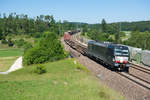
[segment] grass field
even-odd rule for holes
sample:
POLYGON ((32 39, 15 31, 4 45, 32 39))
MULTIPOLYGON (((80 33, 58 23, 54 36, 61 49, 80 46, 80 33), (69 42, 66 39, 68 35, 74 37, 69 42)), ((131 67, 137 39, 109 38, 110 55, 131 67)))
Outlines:
POLYGON ((15 61, 17 58, 23 54, 23 51, 19 49, 9 48, 5 49, 7 48, 3 49, 0 49, 0 72, 7 71, 15 61))
POLYGON ((8 70, 18 57, 14 56, 15 57, 0 57, 0 72, 3 72, 8 70))
POLYGON ((8 57, 17 56, 21 56, 23 53, 24 52, 20 49, 8 48, 10 49, 0 49, 0 57, 8 57))
POLYGON ((1 44, 1 39, 0 42, 0 49, 9 49, 13 47, 9 47, 8 44, 1 44))
POLYGON ((42 64, 47 67, 45 68, 47 69, 47 73, 40 75, 33 73, 34 70, 37 65, 27 66, 20 70, 18 70, 7 75, 0 75, 0 99, 3 100, 123 100, 124 98, 117 93, 109 89, 105 86, 99 83, 98 79, 92 75, 91 74, 86 68, 79 64, 75 64, 73 63, 74 59, 66 59, 59 61, 50 63, 42 64))

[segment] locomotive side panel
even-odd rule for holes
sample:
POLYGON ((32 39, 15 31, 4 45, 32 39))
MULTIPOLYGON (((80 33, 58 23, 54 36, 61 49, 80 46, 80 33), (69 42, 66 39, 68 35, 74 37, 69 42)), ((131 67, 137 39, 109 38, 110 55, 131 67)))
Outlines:
POLYGON ((106 57, 107 53, 106 55, 107 48, 103 45, 100 46, 100 45, 94 42, 89 42, 88 45, 88 55, 96 58, 104 62, 108 61, 107 60, 107 55, 106 57))

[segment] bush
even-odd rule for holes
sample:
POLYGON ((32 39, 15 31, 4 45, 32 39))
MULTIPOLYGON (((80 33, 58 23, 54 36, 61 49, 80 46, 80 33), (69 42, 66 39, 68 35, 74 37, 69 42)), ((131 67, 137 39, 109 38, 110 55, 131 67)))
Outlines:
POLYGON ((24 44, 23 49, 24 47, 24 51, 25 53, 28 49, 32 48, 32 44, 28 42, 24 44))
POLYGON ((61 44, 60 40, 59 40, 57 35, 54 33, 48 33, 48 32, 44 34, 42 39, 32 48, 26 51, 24 55, 24 58, 23 63, 26 65, 34 64, 43 63, 49 61, 53 61, 65 58, 67 55, 68 57, 67 53, 64 52, 63 47, 61 44))
POLYGON ((32 37, 29 35, 25 35, 26 40, 27 39, 32 37))
POLYGON ((46 73, 46 67, 42 65, 38 65, 34 70, 34 73, 41 74, 46 73))
POLYGON ((1 29, 0 32, 0 40, 4 39, 5 38, 3 34, 1 33, 1 29))
POLYGON ((9 38, 8 41, 8 46, 10 47, 14 45, 14 44, 11 38, 9 38))
POLYGON ((35 38, 39 38, 43 35, 41 33, 37 32, 31 35, 35 38))
POLYGON ((15 41, 15 45, 18 47, 22 47, 25 43, 24 39, 20 39, 15 41))
POLYGON ((20 47, 24 48, 24 51, 26 51, 30 48, 32 48, 32 44, 31 43, 26 41, 23 39, 18 39, 20 40, 15 40, 15 45, 20 48, 22 48, 20 47))
POLYGON ((25 65, 29 65, 34 64, 46 62, 48 59, 46 52, 44 55, 44 50, 42 50, 42 49, 38 47, 33 47, 35 48, 32 48, 25 52, 23 62, 25 65))
POLYGON ((82 71, 88 72, 90 71, 83 66, 78 63, 77 63, 75 67, 77 68, 75 69, 82 71))
POLYGON ((13 42, 9 42, 8 45, 10 47, 12 47, 14 45, 13 42))
POLYGON ((3 44, 7 44, 7 40, 6 39, 2 39, 1 43, 3 44))

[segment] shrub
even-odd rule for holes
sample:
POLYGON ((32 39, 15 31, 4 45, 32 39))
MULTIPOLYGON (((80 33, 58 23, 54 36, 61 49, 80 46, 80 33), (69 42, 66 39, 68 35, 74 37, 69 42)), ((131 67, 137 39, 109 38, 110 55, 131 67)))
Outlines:
POLYGON ((0 29, 0 40, 4 39, 4 37, 0 29))
POLYGON ((37 32, 31 35, 35 38, 39 38, 43 35, 41 33, 37 32))
POLYGON ((46 52, 45 54, 43 49, 42 51, 42 49, 38 47, 33 47, 35 48, 32 48, 25 52, 24 56, 23 63, 27 65, 33 64, 42 63, 46 61, 47 61, 48 58, 46 52))
POLYGON ((34 69, 34 73, 41 74, 46 73, 46 67, 42 65, 40 65, 36 66, 36 68, 34 69))
POLYGON ((14 44, 11 38, 9 38, 8 41, 8 46, 10 47, 14 45, 14 44))
POLYGON ((82 71, 88 72, 90 71, 83 66, 79 64, 77 64, 76 67, 76 69, 82 71))
POLYGON ((9 42, 8 45, 10 47, 12 47, 14 45, 13 42, 9 42))
POLYGON ((111 99, 110 98, 110 95, 109 95, 105 92, 104 91, 100 91, 99 94, 99 96, 106 99, 107 100, 111 99))
POLYGON ((25 35, 26 40, 27 39, 32 37, 29 35, 25 35))
POLYGON ((2 39, 1 43, 3 44, 7 44, 7 40, 6 39, 2 39))
POLYGON ((65 58, 67 55, 67 53, 64 53, 63 46, 61 44, 60 40, 59 40, 57 35, 54 33, 46 33, 42 36, 44 37, 32 48, 28 50, 27 51, 26 53, 25 51, 23 63, 27 65, 41 63, 43 63, 47 61, 53 61, 65 58))
POLYGON ((20 47, 24 48, 24 51, 26 51, 30 48, 32 48, 32 44, 31 43, 26 41, 23 39, 18 39, 20 40, 15 40, 15 45, 20 48, 20 47))
POLYGON ((15 45, 18 47, 22 47, 25 43, 24 39, 20 39, 15 41, 15 45))
POLYGON ((32 48, 32 44, 28 42, 24 44, 23 49, 24 47, 24 51, 25 53, 28 49, 32 48))

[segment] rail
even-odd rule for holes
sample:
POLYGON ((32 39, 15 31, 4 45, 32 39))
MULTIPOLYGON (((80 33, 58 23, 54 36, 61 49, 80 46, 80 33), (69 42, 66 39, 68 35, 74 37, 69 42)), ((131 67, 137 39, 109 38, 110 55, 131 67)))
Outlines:
POLYGON ((139 85, 140 86, 141 86, 149 90, 150 90, 150 82, 149 82, 138 77, 134 75, 127 73, 123 72, 119 72, 117 73, 124 77, 139 85))
MULTIPOLYGON (((149 90, 150 90, 150 81, 145 80, 144 78, 140 78, 140 77, 135 75, 131 73, 119 72, 117 72, 117 73, 126 78, 139 85, 149 90)), ((150 68, 146 68, 146 67, 135 64, 130 62, 131 66, 131 67, 144 73, 148 75, 150 75, 150 68)), ((77 49, 81 49, 85 48, 86 49, 87 49, 87 45, 82 45, 84 44, 79 42, 81 41, 78 41, 75 35, 71 36, 72 37, 72 41, 76 44, 73 45, 78 45, 84 48, 79 48, 77 49)))

